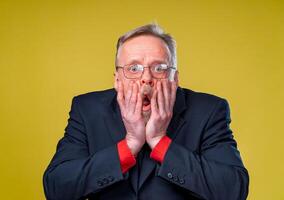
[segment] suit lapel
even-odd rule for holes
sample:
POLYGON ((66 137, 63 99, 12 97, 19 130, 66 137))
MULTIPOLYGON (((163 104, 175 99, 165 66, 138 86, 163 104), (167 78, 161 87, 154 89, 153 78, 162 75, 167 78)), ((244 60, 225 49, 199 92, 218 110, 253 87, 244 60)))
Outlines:
MULTIPOLYGON (((182 113, 186 108, 185 98, 184 95, 183 90, 179 87, 177 91, 176 101, 174 107, 174 112, 173 117, 167 129, 167 134, 173 141, 179 132, 181 130, 180 129, 186 121, 182 118, 182 113)), ((156 165, 157 165, 157 162, 151 159, 150 156, 151 151, 150 147, 146 144, 145 153, 142 161, 141 168, 141 173, 140 171, 138 190, 142 187, 143 184, 153 171, 154 170, 156 165)))
POLYGON ((179 131, 182 126, 186 121, 179 115, 175 115, 172 119, 167 130, 167 135, 174 141, 176 137, 179 132, 179 131))
POLYGON ((106 114, 105 112, 104 119, 105 123, 114 142, 115 143, 116 143, 125 138, 126 132, 126 130, 123 123, 118 104, 116 101, 116 93, 114 89, 112 95, 111 93, 111 98, 106 98, 104 101, 105 104, 106 102, 109 109, 109 110, 106 114))
POLYGON ((115 143, 116 143, 125 138, 126 132, 124 125, 121 118, 122 117, 115 113, 111 113, 113 114, 106 115, 104 118, 104 120, 111 136, 114 142, 115 143))

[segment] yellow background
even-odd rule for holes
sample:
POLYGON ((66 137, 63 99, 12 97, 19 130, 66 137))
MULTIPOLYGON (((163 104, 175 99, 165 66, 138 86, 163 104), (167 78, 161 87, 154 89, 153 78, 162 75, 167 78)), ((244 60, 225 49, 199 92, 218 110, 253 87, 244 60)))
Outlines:
POLYGON ((284 177, 283 125, 284 81, 283 83, 284 67, 284 2, 279 0, 255 1, 244 0, 238 1, 166 1, 106 1, 76 0, 62 1, 0 1, 0 113, 0 128, 1 132, 0 147, 0 199, 44 199, 42 183, 42 175, 54 152, 57 142, 63 135, 67 121, 72 97, 79 94, 112 87, 116 39, 126 31, 155 20, 176 38, 178 46, 178 63, 181 85, 195 90, 214 94, 228 99, 231 108, 232 126, 244 162, 250 173, 250 200, 284 199, 283 181, 284 177))

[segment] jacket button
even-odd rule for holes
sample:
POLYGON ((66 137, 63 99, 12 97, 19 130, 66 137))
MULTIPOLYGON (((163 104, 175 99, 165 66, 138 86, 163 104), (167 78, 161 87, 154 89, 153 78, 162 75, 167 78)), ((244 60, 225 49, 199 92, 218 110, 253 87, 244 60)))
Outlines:
POLYGON ((172 179, 173 177, 172 173, 170 172, 167 174, 168 178, 172 179))
POLYGON ((103 182, 104 184, 108 184, 109 182, 110 181, 106 178, 103 178, 103 182))
POLYGON ((109 176, 108 179, 111 183, 114 179, 114 177, 113 176, 109 176))
POLYGON ((174 176, 176 177, 173 177, 173 180, 176 182, 178 182, 179 178, 178 180, 178 177, 174 176))
POLYGON ((181 179, 179 180, 180 184, 184 184, 185 182, 185 180, 183 179, 181 179))
POLYGON ((103 184, 103 182, 99 180, 97 181, 97 185, 102 186, 103 184))

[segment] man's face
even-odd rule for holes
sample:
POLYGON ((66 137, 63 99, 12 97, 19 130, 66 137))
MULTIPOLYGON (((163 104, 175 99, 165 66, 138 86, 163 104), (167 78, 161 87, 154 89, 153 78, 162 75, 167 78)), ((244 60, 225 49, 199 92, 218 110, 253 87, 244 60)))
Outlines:
POLYGON ((152 96, 153 91, 156 89, 156 85, 158 80, 154 78, 149 68, 148 67, 153 65, 159 63, 167 64, 169 67, 169 51, 164 41, 157 37, 150 35, 142 35, 130 39, 125 42, 120 48, 118 54, 117 63, 119 66, 123 66, 133 64, 140 64, 146 67, 141 77, 137 79, 129 79, 125 77, 122 69, 118 69, 115 75, 115 81, 117 79, 123 83, 124 91, 125 95, 129 89, 129 84, 131 80, 137 83, 139 90, 142 95, 143 104, 142 109, 143 116, 147 119, 149 119, 151 111, 150 100, 152 96))

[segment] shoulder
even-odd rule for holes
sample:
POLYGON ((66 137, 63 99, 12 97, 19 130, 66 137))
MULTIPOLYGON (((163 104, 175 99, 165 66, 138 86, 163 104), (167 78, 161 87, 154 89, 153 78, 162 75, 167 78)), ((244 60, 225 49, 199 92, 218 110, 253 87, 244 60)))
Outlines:
POLYGON ((208 104, 216 103, 217 102, 227 100, 224 97, 218 96, 214 94, 208 93, 197 91, 192 90, 187 88, 181 88, 181 89, 184 94, 187 101, 191 101, 191 103, 208 104))
POLYGON ((109 88, 111 89, 107 89, 98 91, 94 91, 86 93, 80 94, 74 97, 78 99, 80 100, 78 101, 85 101, 97 99, 95 100, 101 100, 113 97, 116 92, 114 88, 109 88))
POLYGON ((74 97, 73 98, 72 102, 78 105, 80 106, 78 107, 89 109, 87 108, 96 107, 103 107, 103 105, 106 105, 111 102, 116 94, 116 92, 114 88, 110 88, 112 89, 108 89, 99 91, 94 91, 86 93, 80 94, 74 97))
POLYGON ((198 112, 202 111, 207 112, 205 113, 211 112, 220 106, 229 108, 229 106, 228 102, 224 97, 218 96, 214 94, 206 93, 204 92, 194 91, 190 89, 184 88, 179 88, 184 96, 185 102, 187 106, 190 110, 198 112))

